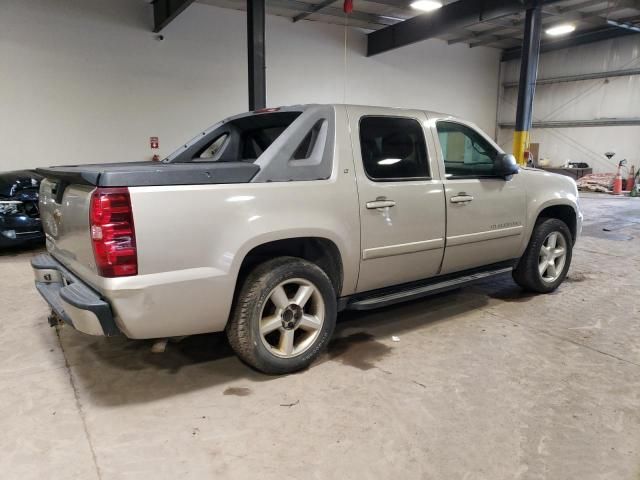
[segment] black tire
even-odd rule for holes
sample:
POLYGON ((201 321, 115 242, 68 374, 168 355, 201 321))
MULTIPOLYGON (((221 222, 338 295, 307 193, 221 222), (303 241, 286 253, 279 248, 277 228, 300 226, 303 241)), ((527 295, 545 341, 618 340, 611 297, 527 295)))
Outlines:
POLYGON ((297 257, 278 257, 258 265, 247 275, 236 298, 226 332, 229 343, 240 359, 255 369, 268 374, 282 374, 294 372, 306 368, 314 361, 327 345, 334 331, 337 312, 337 298, 331 281, 325 272, 315 264, 297 257), (306 350, 291 358, 282 358, 272 353, 264 343, 260 330, 261 315, 273 290, 283 282, 292 279, 303 279, 315 286, 324 303, 324 321, 316 338, 306 350))
POLYGON ((553 218, 540 218, 536 223, 530 240, 526 250, 520 260, 518 265, 513 272, 513 277, 516 283, 525 290, 540 293, 549 293, 553 291, 564 281, 571 263, 573 241, 571 233, 568 227, 563 221, 553 218), (540 273, 539 268, 540 254, 543 244, 549 235, 556 232, 563 237, 566 248, 566 258, 560 274, 554 281, 545 281, 540 273))

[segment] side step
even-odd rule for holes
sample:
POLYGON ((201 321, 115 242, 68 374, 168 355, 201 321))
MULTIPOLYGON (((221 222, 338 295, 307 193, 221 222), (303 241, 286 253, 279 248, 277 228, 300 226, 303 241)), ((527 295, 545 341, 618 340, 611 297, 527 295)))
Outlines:
POLYGON ((486 278, 511 272, 514 268, 510 266, 497 269, 478 272, 420 285, 413 284, 405 289, 374 293, 370 296, 364 297, 360 296, 352 298, 346 305, 346 309, 353 310, 368 310, 387 306, 403 302, 420 298, 453 289, 463 285, 472 283, 486 278))

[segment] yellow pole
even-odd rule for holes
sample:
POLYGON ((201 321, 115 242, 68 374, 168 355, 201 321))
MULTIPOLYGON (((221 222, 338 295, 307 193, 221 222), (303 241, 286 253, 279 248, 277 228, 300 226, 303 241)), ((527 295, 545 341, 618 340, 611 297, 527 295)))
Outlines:
POLYGON ((526 166, 526 161, 524 153, 529 145, 529 131, 514 131, 513 153, 519 165, 526 166))

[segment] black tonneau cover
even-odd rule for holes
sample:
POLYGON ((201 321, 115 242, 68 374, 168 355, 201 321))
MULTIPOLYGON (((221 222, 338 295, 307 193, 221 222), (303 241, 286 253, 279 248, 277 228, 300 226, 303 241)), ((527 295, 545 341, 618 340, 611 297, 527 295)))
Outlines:
POLYGON ((259 171, 260 167, 254 164, 245 162, 173 163, 143 162, 125 163, 97 164, 60 166, 36 169, 38 173, 48 178, 57 179, 66 184, 81 184, 105 187, 161 186, 172 185, 222 184, 237 183, 248 183, 259 171))

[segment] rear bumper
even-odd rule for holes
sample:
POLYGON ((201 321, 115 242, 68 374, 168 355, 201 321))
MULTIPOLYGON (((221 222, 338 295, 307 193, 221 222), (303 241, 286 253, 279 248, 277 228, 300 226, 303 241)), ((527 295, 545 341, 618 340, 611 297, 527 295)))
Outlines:
POLYGON ((81 332, 92 335, 107 336, 119 335, 120 331, 116 325, 111 307, 101 296, 74 275, 51 256, 46 253, 33 258, 31 262, 35 277, 35 284, 38 291, 52 309, 63 321, 81 332))

